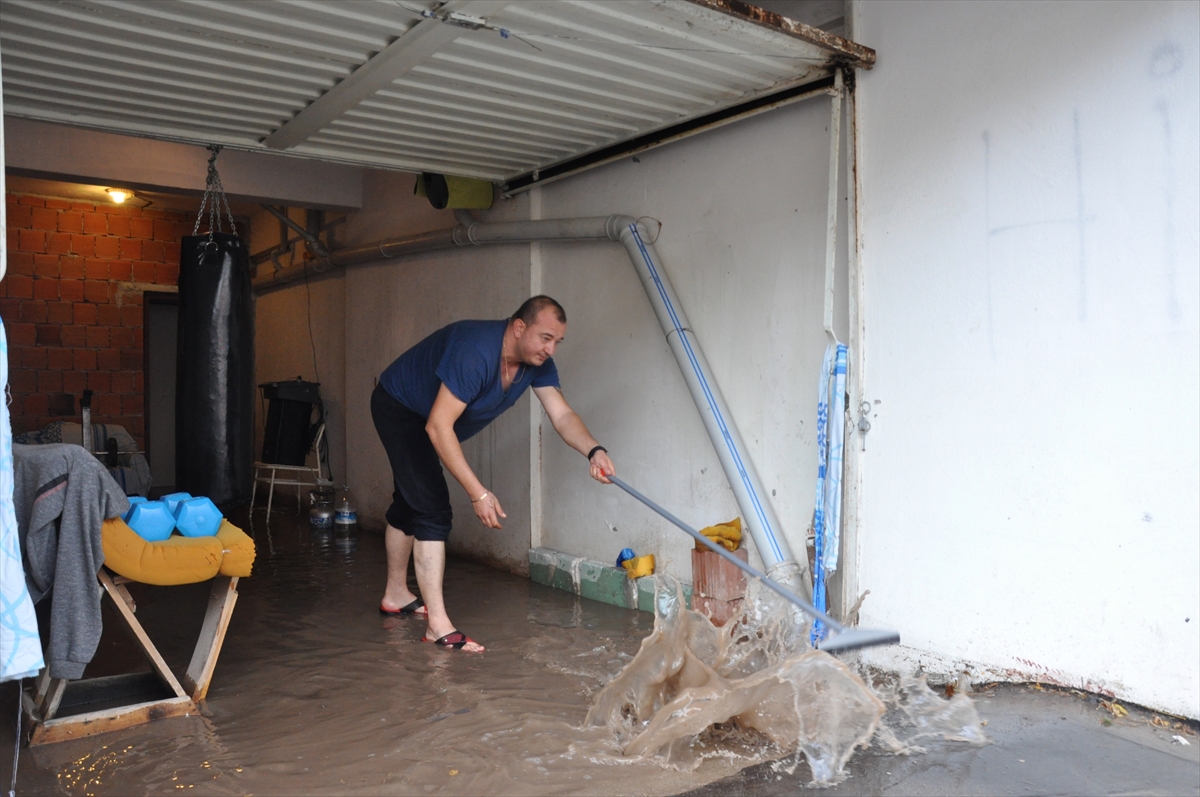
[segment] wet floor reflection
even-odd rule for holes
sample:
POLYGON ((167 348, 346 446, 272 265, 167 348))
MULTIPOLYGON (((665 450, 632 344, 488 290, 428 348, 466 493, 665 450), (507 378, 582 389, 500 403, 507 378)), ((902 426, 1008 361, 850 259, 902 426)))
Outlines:
MULTIPOLYGON (((22 750, 18 793, 84 795, 191 794, 675 794, 735 772, 738 762, 712 761, 690 774, 624 758, 612 733, 583 724, 597 691, 627 663, 652 627, 653 616, 587 601, 469 561, 448 563, 446 601, 460 628, 489 646, 482 656, 442 650, 420 642, 424 629, 418 619, 381 617, 377 611, 386 565, 382 535, 361 530, 313 531, 305 518, 283 509, 273 512, 269 528, 257 509, 254 525, 235 517, 255 538, 259 553, 253 576, 239 583, 240 596, 202 716, 167 720, 83 740, 22 750)), ((140 619, 174 670, 186 669, 204 610, 207 586, 164 588, 132 585, 140 619)), ((113 667, 128 651, 107 636, 88 675, 113 667)), ((3 690, 3 717, 15 714, 15 690, 3 690)), ((5 720, 0 742, 12 739, 11 721, 5 720)))

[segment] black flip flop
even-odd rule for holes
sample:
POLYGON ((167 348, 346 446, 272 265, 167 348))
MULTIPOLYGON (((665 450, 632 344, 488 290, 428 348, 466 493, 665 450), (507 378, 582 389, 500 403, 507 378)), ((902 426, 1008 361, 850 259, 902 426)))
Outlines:
POLYGON ((423 642, 430 642, 440 647, 452 649, 462 649, 469 642, 478 643, 461 632, 456 630, 435 640, 431 640, 426 637, 421 638, 423 642))
POLYGON ((387 610, 381 604, 379 610, 382 615, 389 616, 396 616, 420 614, 427 614, 427 612, 420 612, 419 610, 425 608, 425 604, 421 598, 416 598, 411 602, 398 610, 387 610))

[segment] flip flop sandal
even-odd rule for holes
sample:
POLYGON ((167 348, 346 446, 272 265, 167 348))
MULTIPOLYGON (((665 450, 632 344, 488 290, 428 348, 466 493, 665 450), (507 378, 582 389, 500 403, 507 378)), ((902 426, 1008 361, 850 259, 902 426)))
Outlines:
POLYGON ((397 616, 421 614, 426 615, 428 611, 420 611, 426 607, 421 598, 416 598, 411 602, 398 610, 388 610, 380 604, 379 610, 382 615, 389 616, 397 616))
POLYGON ((426 637, 421 638, 423 642, 429 642, 444 648, 461 649, 469 642, 480 644, 459 631, 454 631, 436 640, 431 640, 426 637))

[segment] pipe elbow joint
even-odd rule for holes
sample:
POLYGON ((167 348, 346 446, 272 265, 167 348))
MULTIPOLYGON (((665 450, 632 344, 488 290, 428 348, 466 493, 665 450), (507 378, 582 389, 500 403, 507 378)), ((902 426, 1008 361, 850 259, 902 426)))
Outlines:
MULTIPOLYGON (((631 216, 623 214, 614 214, 607 217, 605 225, 606 236, 611 240, 615 242, 621 242, 622 236, 629 233, 631 226, 640 226, 638 220, 631 216)), ((645 232, 643 228, 640 232, 645 232)))

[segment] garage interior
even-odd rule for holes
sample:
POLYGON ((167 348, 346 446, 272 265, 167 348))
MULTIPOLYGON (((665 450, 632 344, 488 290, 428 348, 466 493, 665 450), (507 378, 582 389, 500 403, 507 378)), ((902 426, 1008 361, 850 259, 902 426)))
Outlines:
MULTIPOLYGON (((903 644, 856 657, 881 672, 927 671, 936 682, 1038 682, 1080 689, 1185 719, 1197 717, 1194 608, 1200 579, 1176 568, 1194 558, 1196 446, 1172 431, 1149 476, 1123 491, 1103 462, 1147 461, 1144 439, 1064 430, 1009 394, 1059 365, 1104 396, 1084 420, 1096 428, 1132 423, 1134 355, 1154 339, 1173 343, 1147 356, 1176 401, 1151 429, 1194 429, 1196 296, 1194 208, 1196 27, 1185 4, 1160 3, 1142 17, 1118 3, 1091 32, 1067 9, 1048 10, 1039 31, 1009 3, 939 15, 936 6, 827 0, 599 2, 533 0, 176 2, 2 0, 0 11, 6 244, 0 306, 7 336, 12 434, 34 435, 78 419, 89 390, 91 423, 121 427, 145 462, 125 475, 153 498, 189 487, 176 468, 176 429, 196 425, 176 412, 180 263, 185 237, 208 234, 212 216, 197 217, 214 164, 230 206, 217 231, 236 229, 249 254, 254 330, 243 475, 268 443, 268 408, 260 384, 319 383, 323 445, 306 455, 358 508, 355 539, 311 535, 307 491, 275 486, 270 514, 252 478, 238 477, 227 513, 253 537, 259 554, 206 701, 201 737, 126 730, 139 752, 170 748, 181 768, 220 758, 223 775, 256 792, 308 783, 311 771, 242 733, 234 756, 212 730, 267 705, 273 727, 302 726, 336 683, 370 703, 380 649, 401 654, 386 671, 424 684, 420 696, 397 697, 363 725, 420 715, 433 724, 388 737, 403 764, 356 766, 322 753, 318 791, 454 789, 452 756, 406 757, 404 744, 452 750, 458 732, 498 732, 510 714, 477 721, 484 664, 445 664, 378 617, 341 622, 329 602, 372 600, 392 479, 368 409, 377 376, 399 353, 451 320, 507 317, 528 295, 554 295, 571 320, 558 362, 565 394, 629 481, 698 527, 743 518, 750 564, 820 592, 832 617, 902 630, 903 644), (1160 675, 1149 675, 1094 607, 1131 619, 1137 589, 1120 600, 1039 565, 1017 581, 1087 631, 1056 641, 1048 617, 1031 630, 997 603, 1040 539, 1099 570, 1128 535, 1157 523, 1168 531, 1128 565, 1169 593, 1148 635, 1166 635, 1160 675), (817 378, 839 342, 846 358, 844 390, 828 399, 842 436, 835 537, 821 534, 813 487, 824 473, 817 378), (632 222, 686 320, 672 331, 611 218, 632 222), (1162 285, 1128 274, 1126 242, 1163 227, 1148 246, 1162 285), (297 648, 326 641, 353 647, 342 673, 331 673, 297 648), (718 403, 699 399, 677 345, 692 340, 718 403), (277 659, 252 645, 274 622, 294 635, 277 659), (1150 97, 1119 134, 1099 127, 1141 92, 1150 97), (1129 66, 1111 97, 1094 92, 1105 61, 1129 66), (1138 175, 1109 173, 1132 150, 1149 153, 1138 175), (279 775, 243 776, 234 764, 252 759, 279 775), (1031 353, 1044 338, 1061 341, 1067 354, 1031 353), (435 681, 444 666, 466 668, 451 686, 435 681), (1002 420, 982 431, 969 403, 1002 420), (1125 214, 1132 196, 1158 215, 1125 214), (1070 30, 1071 55, 1048 44, 1070 30), (1133 318, 1119 297, 1153 309, 1133 318), (960 64, 957 75, 939 74, 935 60, 960 64), (1072 70, 1035 82, 1074 57, 1072 70), (1016 477, 1025 451, 1038 464, 1016 477)), ((615 489, 599 487, 528 396, 463 448, 471 467, 504 501, 509 517, 498 533, 474 524, 469 499, 450 482, 455 519, 447 590, 460 574, 491 640, 512 643, 498 668, 565 667, 592 646, 615 658, 584 660, 582 682, 553 681, 550 693, 599 689, 649 632, 655 581, 627 582, 612 562, 623 548, 656 556, 657 572, 692 588, 692 541, 615 489)), ((502 745, 461 771, 479 789, 515 793, 539 776, 588 794, 584 771, 496 764, 519 753, 502 745)), ((184 669, 208 592, 172 586, 197 616, 174 629, 170 599, 134 591, 170 665, 184 669)), ((679 794, 739 770, 708 757, 689 775, 643 771, 645 793, 679 794)), ((41 748, 33 784, 94 765, 81 740, 41 748)), ((335 721, 344 747, 373 745, 345 714, 335 721)), ((163 791, 178 769, 146 763, 140 771, 163 791)), ((295 729, 294 744, 316 757, 321 734, 295 729)), ((106 636, 102 672, 129 652, 106 636)), ((1075 395, 1064 387, 1051 414, 1063 414, 1075 395)))

